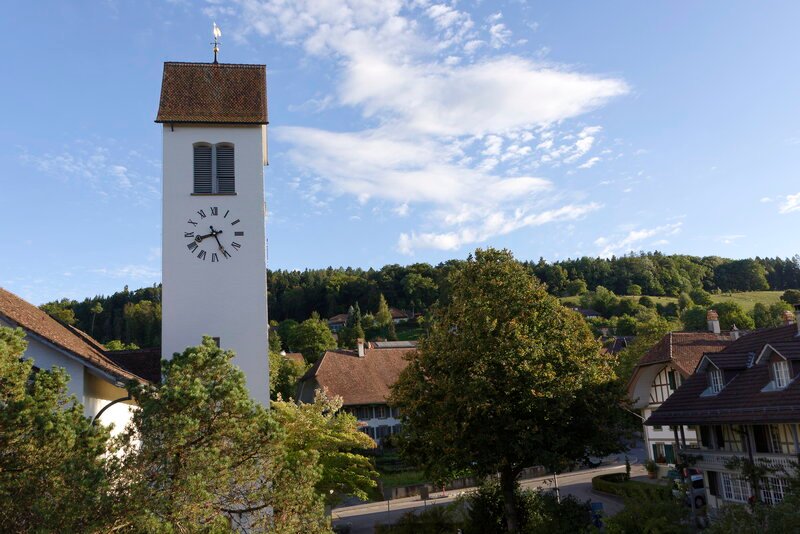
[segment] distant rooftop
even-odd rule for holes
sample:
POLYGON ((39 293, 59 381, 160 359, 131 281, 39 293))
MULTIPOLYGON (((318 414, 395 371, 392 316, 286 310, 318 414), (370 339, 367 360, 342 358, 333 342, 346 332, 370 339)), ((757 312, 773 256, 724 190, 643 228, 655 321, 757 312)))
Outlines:
POLYGON ((255 125, 268 123, 266 86, 266 70, 265 65, 197 63, 165 62, 164 67, 160 102, 156 123, 192 123, 247 124, 255 125))

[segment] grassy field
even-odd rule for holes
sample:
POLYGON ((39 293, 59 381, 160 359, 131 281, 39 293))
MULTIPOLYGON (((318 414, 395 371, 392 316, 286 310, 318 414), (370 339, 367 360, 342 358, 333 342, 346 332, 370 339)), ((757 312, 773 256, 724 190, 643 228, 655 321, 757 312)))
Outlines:
POLYGON ((384 488, 389 488, 420 484, 427 482, 422 471, 411 470, 413 471, 404 471, 392 473, 381 473, 380 478, 384 488))
MULTIPOLYGON (((735 302, 741 306, 745 311, 750 311, 754 306, 758 302, 768 305, 778 301, 783 293, 782 291, 755 291, 753 292, 727 293, 719 294, 712 294, 712 299, 714 303, 729 302, 735 302)), ((667 304, 671 302, 677 302, 677 298, 673 297, 655 296, 649 296, 656 304, 667 304)), ((579 297, 563 297, 561 300, 565 305, 578 306, 579 301, 579 297)))

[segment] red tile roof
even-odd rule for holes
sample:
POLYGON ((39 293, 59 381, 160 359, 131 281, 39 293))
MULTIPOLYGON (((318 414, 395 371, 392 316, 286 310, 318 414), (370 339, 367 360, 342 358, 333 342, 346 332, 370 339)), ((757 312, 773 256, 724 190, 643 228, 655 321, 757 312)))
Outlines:
POLYGON ((106 354, 109 359, 118 365, 131 372, 153 383, 157 383, 161 381, 161 347, 153 347, 151 348, 115 351, 107 351, 106 354))
POLYGON ((313 367, 299 381, 310 385, 315 383, 321 388, 326 388, 329 395, 342 396, 345 405, 383 404, 390 395, 390 388, 397 380, 400 374, 407 364, 406 355, 416 349, 411 348, 393 349, 377 349, 365 348, 364 357, 359 357, 357 352, 346 350, 327 351, 313 367))
POLYGON ((38 308, 3 288, 0 288, 0 317, 12 325, 21 327, 29 333, 54 345, 89 365, 104 372, 121 381, 132 380, 142 381, 141 377, 125 369, 107 357, 103 351, 103 346, 84 333, 77 329, 63 325, 38 308))
POLYGON ((684 377, 691 375, 704 354, 708 352, 717 352, 721 350, 732 342, 729 336, 707 332, 671 332, 666 335, 644 355, 637 365, 639 367, 660 363, 670 362, 681 372, 684 377))
POLYGON ((266 69, 264 65, 165 62, 164 68, 159 109, 156 122, 163 123, 268 124, 266 84, 266 69))
POLYGON ((785 389, 774 391, 762 391, 771 381, 768 362, 755 363, 756 358, 766 344, 780 346, 792 359, 800 357, 800 339, 797 335, 797 326, 792 324, 775 328, 760 330, 743 336, 718 353, 709 355, 709 359, 724 370, 725 385, 717 395, 701 396, 708 387, 708 379, 705 370, 701 368, 664 402, 647 421, 647 425, 686 424, 712 424, 733 423, 752 424, 800 422, 800 379, 796 378, 800 370, 799 361, 792 361, 792 381, 785 389))
POLYGON ((338 314, 332 317, 327 320, 329 324, 345 324, 347 320, 349 315, 345 313, 346 314, 338 314))

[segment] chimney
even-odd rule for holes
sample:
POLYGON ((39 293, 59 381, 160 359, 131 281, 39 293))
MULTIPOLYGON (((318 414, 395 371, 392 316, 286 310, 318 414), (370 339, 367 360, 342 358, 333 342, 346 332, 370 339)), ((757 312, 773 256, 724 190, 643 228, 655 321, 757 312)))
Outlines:
POLYGON ((719 318, 717 312, 713 310, 709 310, 707 313, 707 320, 708 330, 713 333, 718 334, 721 332, 720 327, 719 318))
POLYGON ((800 337, 800 303, 795 303, 797 304, 794 304, 796 319, 797 328, 797 332, 796 337, 800 337))
POLYGON ((734 324, 730 332, 730 336, 732 341, 734 341, 738 340, 740 336, 740 332, 736 325, 734 324))
POLYGON ((358 350, 358 354, 359 358, 363 358, 365 355, 365 340, 362 338, 358 338, 357 343, 358 350))

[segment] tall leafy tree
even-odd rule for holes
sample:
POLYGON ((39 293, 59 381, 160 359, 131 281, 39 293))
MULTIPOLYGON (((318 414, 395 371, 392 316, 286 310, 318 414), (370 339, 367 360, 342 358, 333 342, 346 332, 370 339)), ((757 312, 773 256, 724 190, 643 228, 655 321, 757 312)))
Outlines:
POLYGON ((289 344, 293 349, 302 353, 307 362, 314 364, 326 350, 332 349, 336 348, 337 344, 336 340, 328 327, 327 322, 323 320, 314 312, 310 318, 304 321, 292 329, 289 335, 289 344))
POLYGON ((621 448, 624 394, 613 371, 614 361, 601 351, 581 316, 565 308, 506 251, 478 250, 451 276, 449 302, 434 313, 432 326, 393 389, 392 402, 401 408, 405 419, 402 452, 436 479, 465 469, 480 475, 499 474, 508 531, 518 533, 520 526, 514 492, 516 479, 524 467, 541 464, 557 470, 565 463, 593 453, 604 454, 621 448))
POLYGON ((115 460, 113 456, 105 456, 109 431, 101 425, 92 425, 90 420, 83 416, 83 408, 68 392, 67 385, 69 378, 62 368, 34 371, 31 359, 21 359, 26 347, 23 330, 0 327, 0 532, 87 532, 101 529, 110 510, 108 473, 115 460))

